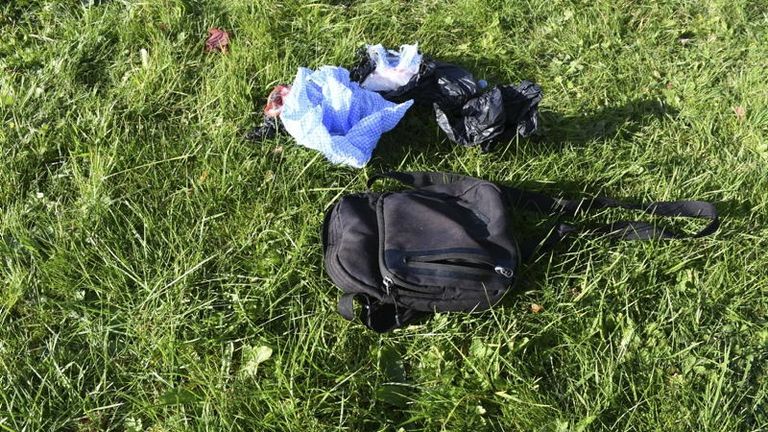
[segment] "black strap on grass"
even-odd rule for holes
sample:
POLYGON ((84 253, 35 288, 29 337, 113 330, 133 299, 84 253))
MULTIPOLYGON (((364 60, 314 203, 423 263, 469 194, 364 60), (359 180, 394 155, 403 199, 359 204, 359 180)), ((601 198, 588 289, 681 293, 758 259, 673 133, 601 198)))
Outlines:
MULTIPOLYGON (((709 219, 710 223, 697 232, 690 234, 642 221, 621 220, 587 229, 579 229, 567 224, 560 224, 535 248, 539 252, 548 251, 569 234, 580 231, 625 240, 679 239, 704 237, 715 232, 719 226, 718 212, 712 203, 701 201, 673 201, 653 202, 646 204, 631 204, 604 197, 586 198, 576 200, 556 199, 540 193, 510 187, 502 187, 511 205, 531 211, 572 216, 580 212, 588 212, 601 209, 616 208, 641 211, 652 216, 673 217, 685 217, 709 219)), ((522 254, 529 259, 536 251, 530 247, 522 254)))
POLYGON ((345 319, 350 321, 354 320, 355 315, 354 312, 354 302, 355 298, 362 295, 355 293, 347 293, 342 295, 338 302, 338 313, 345 319))

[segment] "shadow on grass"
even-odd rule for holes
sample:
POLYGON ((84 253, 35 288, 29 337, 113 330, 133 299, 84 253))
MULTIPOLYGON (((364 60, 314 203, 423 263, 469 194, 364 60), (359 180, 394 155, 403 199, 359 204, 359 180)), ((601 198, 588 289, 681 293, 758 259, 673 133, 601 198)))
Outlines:
MULTIPOLYGON (((577 115, 567 115, 547 110, 541 110, 539 131, 528 139, 523 139, 520 146, 515 146, 513 151, 519 152, 535 148, 537 152, 547 153, 560 151, 566 144, 570 147, 583 147, 601 139, 614 138, 631 141, 633 135, 655 118, 675 117, 678 112, 660 101, 647 99, 637 99, 621 105, 604 107, 598 110, 577 115)), ((437 126, 432 109, 424 106, 414 106, 395 129, 382 137, 372 160, 369 164, 375 171, 387 171, 397 169, 403 162, 416 160, 422 164, 437 167, 459 146, 449 141, 445 135, 437 126)), ((492 150, 484 156, 492 159, 499 154, 492 150)), ((494 147, 500 147, 501 142, 494 147)))
POLYGON ((94 90, 103 91, 109 84, 109 67, 115 62, 119 37, 118 33, 114 29, 110 29, 103 32, 96 37, 83 39, 82 46, 74 56, 74 82, 89 90, 94 90))
MULTIPOLYGON (((743 200, 724 200, 715 202, 714 203, 719 213, 721 219, 738 219, 742 220, 758 217, 760 217, 760 213, 755 211, 755 206, 752 202, 743 200)), ((734 237, 730 233, 728 238, 734 237)), ((724 231, 719 234, 726 234, 724 231)))
POLYGON ((625 140, 630 140, 633 135, 654 118, 677 117, 678 111, 668 106, 663 101, 648 99, 635 99, 624 104, 604 107, 598 110, 577 115, 564 115, 554 111, 543 110, 541 113, 540 132, 533 137, 533 141, 551 144, 554 150, 566 143, 576 146, 583 146, 597 140, 614 137, 625 140))

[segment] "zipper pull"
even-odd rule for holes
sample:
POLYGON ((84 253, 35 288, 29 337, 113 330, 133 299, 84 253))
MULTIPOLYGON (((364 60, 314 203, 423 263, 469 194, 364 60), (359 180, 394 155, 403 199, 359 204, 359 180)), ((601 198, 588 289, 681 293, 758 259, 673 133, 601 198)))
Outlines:
POLYGON ((512 278, 514 274, 513 270, 509 268, 498 266, 497 265, 494 269, 496 273, 497 273, 504 277, 508 278, 512 278))
POLYGON ((394 281, 388 276, 387 276, 383 278, 383 284, 385 292, 387 295, 391 295, 391 288, 394 284, 394 281))

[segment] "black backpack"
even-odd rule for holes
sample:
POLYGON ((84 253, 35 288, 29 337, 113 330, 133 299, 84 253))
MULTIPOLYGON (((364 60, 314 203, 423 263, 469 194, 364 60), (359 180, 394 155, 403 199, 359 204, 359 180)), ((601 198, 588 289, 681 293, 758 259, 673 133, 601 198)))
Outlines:
POLYGON ((652 215, 706 218, 712 221, 697 233, 690 235, 638 221, 621 221, 593 228, 590 232, 631 240, 701 237, 713 233, 719 225, 716 209, 711 203, 699 201, 656 202, 645 205, 633 205, 606 198, 571 200, 552 198, 543 194, 504 186, 471 177, 445 173, 411 172, 392 172, 373 176, 368 183, 369 192, 347 195, 331 208, 323 223, 323 243, 326 272, 343 293, 338 305, 339 313, 348 320, 354 320, 354 300, 362 302, 359 318, 366 326, 378 332, 386 332, 401 326, 419 316, 434 312, 460 311, 469 312, 487 309, 500 300, 515 282, 519 266, 535 254, 550 249, 576 228, 566 224, 557 224, 544 238, 519 244, 515 233, 510 232, 510 211, 514 209, 573 215, 580 211, 610 208, 640 210, 652 215), (375 181, 384 177, 393 178, 413 188, 405 191, 380 193, 369 191, 375 181))

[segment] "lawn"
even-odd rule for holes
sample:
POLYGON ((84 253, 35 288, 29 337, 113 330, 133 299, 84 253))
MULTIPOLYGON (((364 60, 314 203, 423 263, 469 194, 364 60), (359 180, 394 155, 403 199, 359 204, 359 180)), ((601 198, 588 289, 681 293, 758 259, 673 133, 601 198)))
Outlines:
POLYGON ((98 1, 9 0, 0 5, 0 427, 8 431, 274 431, 593 431, 768 431, 768 115, 768 5, 763 1, 513 1, 489 0, 420 1, 128 0, 98 1), (602 194, 632 201, 695 199, 714 201, 722 215, 721 231, 710 237, 686 241, 618 242, 581 235, 526 268, 521 283, 492 312, 442 315, 383 336, 344 320, 335 312, 338 292, 323 271, 320 231, 324 212, 343 194, 362 190, 371 174, 390 169, 452 171, 571 197, 602 194), (430 56, 460 64, 493 84, 535 80, 544 88, 539 135, 499 144, 491 154, 450 144, 429 111, 415 109, 381 140, 371 162, 363 170, 331 165, 320 154, 299 146, 286 134, 255 144, 242 137, 259 122, 264 98, 275 84, 291 82, 299 66, 353 65, 356 49, 366 42, 396 46, 417 41, 430 56), (229 53, 205 53, 204 41, 211 26, 231 32, 229 53))

